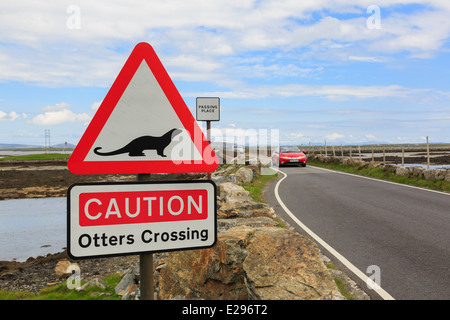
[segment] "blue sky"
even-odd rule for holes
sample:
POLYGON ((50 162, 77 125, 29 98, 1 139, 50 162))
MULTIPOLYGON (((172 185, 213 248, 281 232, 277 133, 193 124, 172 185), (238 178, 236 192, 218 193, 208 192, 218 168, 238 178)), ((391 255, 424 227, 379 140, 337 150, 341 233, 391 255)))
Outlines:
POLYGON ((326 138, 328 144, 355 144, 372 142, 403 143, 423 143, 428 135, 431 142, 450 142, 450 1, 440 0, 416 1, 293 0, 155 1, 33 1, 15 1, 0 2, 0 143, 44 144, 46 128, 51 131, 51 143, 77 143, 135 45, 143 41, 152 45, 194 115, 195 98, 199 96, 217 96, 221 98, 221 121, 212 123, 216 133, 233 130, 236 136, 250 129, 279 129, 280 143, 293 144, 323 143, 326 138))

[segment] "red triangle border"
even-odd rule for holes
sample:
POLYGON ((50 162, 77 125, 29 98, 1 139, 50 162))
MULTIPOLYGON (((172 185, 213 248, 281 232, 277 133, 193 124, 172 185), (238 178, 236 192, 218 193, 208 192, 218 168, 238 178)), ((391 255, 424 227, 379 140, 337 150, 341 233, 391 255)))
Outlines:
POLYGON ((164 173, 213 172, 218 166, 218 159, 195 120, 154 50, 150 44, 142 42, 136 45, 91 121, 68 161, 68 169, 75 174, 131 174, 164 173), (204 160, 181 161, 180 165, 170 160, 154 161, 137 160, 131 161, 84 161, 85 158, 134 75, 143 60, 148 64, 157 81, 183 125, 190 135, 195 146, 202 156, 204 160), (193 139, 201 135, 202 139, 193 139))

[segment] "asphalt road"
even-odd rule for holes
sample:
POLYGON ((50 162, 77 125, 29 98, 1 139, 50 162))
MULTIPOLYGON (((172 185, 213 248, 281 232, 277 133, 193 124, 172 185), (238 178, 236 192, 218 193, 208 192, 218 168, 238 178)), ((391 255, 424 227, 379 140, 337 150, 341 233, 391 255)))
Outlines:
POLYGON ((374 290, 368 290, 364 278, 355 274, 345 261, 341 263, 332 253, 336 252, 367 277, 379 281, 381 288, 396 300, 415 299, 435 300, 440 299, 450 300, 450 195, 340 173, 311 166, 304 167, 284 167, 279 169, 288 176, 281 175, 265 192, 265 199, 278 213, 301 233, 310 237, 311 232, 325 242, 325 247, 319 243, 320 249, 342 268, 347 269, 349 275, 375 299, 384 298, 374 290), (285 211, 290 211, 305 227, 300 227, 285 211), (279 202, 274 191, 278 191, 279 202), (333 249, 328 250, 327 244, 333 249), (309 228, 309 235, 305 230, 309 228))

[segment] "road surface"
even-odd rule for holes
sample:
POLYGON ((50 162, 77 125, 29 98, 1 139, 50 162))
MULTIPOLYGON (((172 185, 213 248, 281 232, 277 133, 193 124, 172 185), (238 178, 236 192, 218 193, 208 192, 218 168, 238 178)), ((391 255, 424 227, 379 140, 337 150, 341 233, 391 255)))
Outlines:
POLYGON ((283 167, 279 178, 265 191, 265 200, 285 219, 301 233, 306 235, 316 242, 324 253, 342 268, 347 269, 349 275, 375 299, 450 299, 450 195, 342 173, 311 166, 304 167, 283 167), (380 286, 379 290, 367 290, 366 278, 375 280, 380 286))

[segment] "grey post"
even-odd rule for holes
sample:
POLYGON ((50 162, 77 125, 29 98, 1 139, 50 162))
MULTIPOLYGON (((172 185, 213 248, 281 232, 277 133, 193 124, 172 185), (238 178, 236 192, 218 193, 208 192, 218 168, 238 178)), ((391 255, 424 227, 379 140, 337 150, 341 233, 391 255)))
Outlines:
MULTIPOLYGON (((139 285, 141 297, 139 298, 142 300, 154 300, 154 296, 153 273, 153 253, 144 253, 140 255, 140 260, 139 264, 140 268, 140 285, 139 285)), ((146 181, 150 180, 150 174, 138 174, 137 181, 146 181)))

